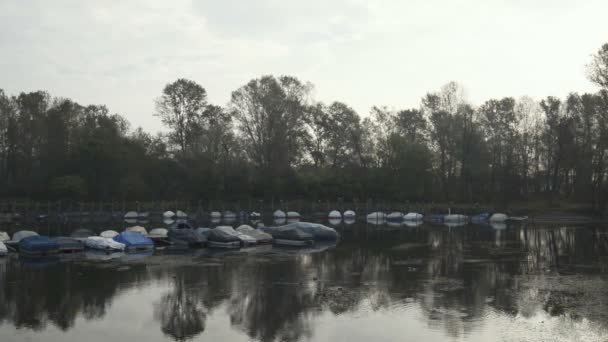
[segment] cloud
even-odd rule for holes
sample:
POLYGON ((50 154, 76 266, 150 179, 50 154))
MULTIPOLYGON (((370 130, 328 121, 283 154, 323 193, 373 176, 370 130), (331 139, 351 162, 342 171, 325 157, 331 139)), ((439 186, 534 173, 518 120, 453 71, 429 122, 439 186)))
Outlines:
POLYGON ((159 130, 160 122, 153 116, 154 102, 165 83, 181 77, 193 79, 207 88, 210 100, 222 106, 228 101, 232 90, 263 74, 290 74, 315 84, 317 98, 324 101, 340 100, 350 104, 365 116, 372 105, 415 107, 424 94, 451 80, 461 81, 476 104, 492 97, 530 95, 537 98, 547 95, 564 95, 569 91, 594 90, 585 79, 583 68, 589 57, 608 37, 608 31, 603 18, 608 6, 604 1, 592 0, 577 3, 569 1, 478 0, 462 1, 417 0, 407 1, 390 0, 376 1, 350 0, 324 1, 233 0, 213 1, 108 0, 88 1, 65 0, 0 1, 0 87, 11 93, 45 88, 54 95, 72 98, 81 103, 105 103, 113 111, 122 113, 136 126, 141 125, 150 130, 159 130))

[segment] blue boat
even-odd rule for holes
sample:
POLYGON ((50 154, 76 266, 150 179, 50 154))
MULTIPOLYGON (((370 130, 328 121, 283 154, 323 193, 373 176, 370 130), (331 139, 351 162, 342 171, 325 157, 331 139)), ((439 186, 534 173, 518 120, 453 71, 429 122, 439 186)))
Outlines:
POLYGON ((139 250, 137 251, 146 250, 150 250, 154 248, 154 242, 149 238, 138 233, 133 232, 125 231, 114 237, 114 241, 121 243, 125 245, 127 250, 139 250))
POLYGON ((488 224, 489 220, 491 215, 488 213, 483 213, 481 214, 475 215, 471 217, 471 222, 475 224, 488 224))
POLYGON ((56 241, 49 238, 50 237, 36 235, 27 237, 19 241, 19 253, 24 255, 35 256, 43 256, 54 255, 59 252, 59 243, 56 241))

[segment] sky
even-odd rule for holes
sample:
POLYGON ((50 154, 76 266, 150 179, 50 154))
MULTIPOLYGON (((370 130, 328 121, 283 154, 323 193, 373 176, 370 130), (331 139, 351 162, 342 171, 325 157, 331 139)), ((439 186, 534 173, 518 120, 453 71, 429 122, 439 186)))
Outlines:
POLYGON ((468 100, 477 106, 490 98, 530 96, 538 100, 549 95, 562 97, 573 91, 596 91, 596 87, 586 79, 585 68, 592 54, 608 41, 608 26, 604 17, 608 11, 608 0, 569 1, 559 0, 330 0, 170 0, 0 0, 0 88, 9 94, 43 89, 54 96, 70 98, 82 104, 106 104, 111 111, 125 116, 132 124, 153 132, 161 129, 160 119, 154 116, 154 99, 160 95, 164 85, 179 78, 188 78, 204 86, 212 103, 226 106, 232 92, 252 79, 265 75, 292 75, 314 84, 314 99, 323 102, 343 101, 365 116, 373 105, 396 109, 418 107, 425 93, 436 90, 449 81, 456 81, 464 86, 468 100))

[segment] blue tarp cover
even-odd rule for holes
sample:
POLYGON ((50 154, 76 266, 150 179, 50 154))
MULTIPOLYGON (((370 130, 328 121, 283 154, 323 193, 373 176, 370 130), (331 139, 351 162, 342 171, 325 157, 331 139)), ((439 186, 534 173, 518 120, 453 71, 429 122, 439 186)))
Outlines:
POLYGON ((57 242, 45 236, 31 236, 21 240, 19 243, 19 249, 23 251, 30 252, 47 252, 51 251, 58 250, 59 246, 57 242))
POLYGON ((121 233, 114 238, 115 241, 121 243, 125 244, 126 247, 136 247, 153 246, 154 244, 152 240, 147 237, 135 232, 130 232, 126 231, 121 233))

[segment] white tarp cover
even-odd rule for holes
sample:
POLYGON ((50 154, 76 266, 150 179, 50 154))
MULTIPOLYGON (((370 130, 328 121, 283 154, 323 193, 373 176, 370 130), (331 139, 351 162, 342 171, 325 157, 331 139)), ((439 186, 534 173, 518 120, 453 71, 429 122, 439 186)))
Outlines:
POLYGON ((138 233, 143 235, 147 235, 148 233, 145 227, 139 226, 132 226, 134 227, 129 227, 125 229, 125 231, 130 232, 138 233))
POLYGON ((508 218, 506 214, 502 213, 495 213, 491 215, 490 220, 492 222, 505 222, 508 218))
POLYGON ((239 233, 247 235, 253 238, 258 242, 263 241, 270 241, 273 239, 271 235, 267 233, 263 232, 248 225, 241 225, 235 230, 239 233))
POLYGON ((351 210, 346 210, 348 211, 345 211, 343 215, 346 219, 347 216, 349 218, 356 217, 356 215, 355 211, 351 210))
POLYGON ((176 214, 172 211, 165 211, 163 214, 163 218, 172 218, 176 216, 176 214))
POLYGON ((273 214, 273 217, 276 218, 284 218, 286 217, 286 213, 280 210, 276 210, 273 214))
POLYGON ((1 241, 0 242, 0 256, 6 255, 8 252, 8 250, 5 244, 1 241))
POLYGON ((111 238, 106 238, 101 236, 99 237, 90 237, 85 239, 84 242, 85 246, 92 249, 105 250, 116 250, 121 251, 125 249, 125 245, 116 241, 111 238))
POLYGON ((424 219, 422 214, 410 212, 404 216, 404 220, 417 221, 424 219))
POLYGON ((330 218, 335 218, 333 219, 341 218, 342 216, 340 212, 336 210, 332 210, 332 212, 331 210, 328 216, 330 218))
POLYGON ((107 230, 100 233, 100 237, 109 238, 111 239, 118 235, 119 235, 119 233, 113 230, 107 230))
POLYGON ((0 231, 0 242, 2 242, 10 240, 10 237, 8 233, 3 231, 0 231))

